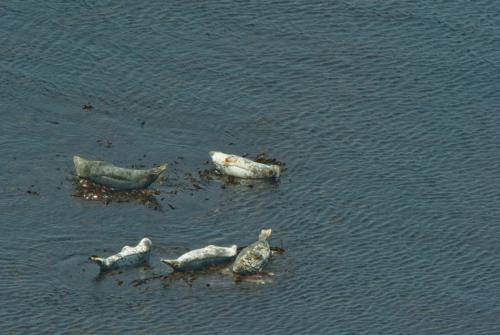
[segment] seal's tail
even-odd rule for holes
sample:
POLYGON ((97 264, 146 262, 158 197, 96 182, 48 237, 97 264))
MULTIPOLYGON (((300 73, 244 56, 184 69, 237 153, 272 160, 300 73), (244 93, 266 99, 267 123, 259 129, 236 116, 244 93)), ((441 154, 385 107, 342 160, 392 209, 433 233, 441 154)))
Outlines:
POLYGON ((161 263, 162 262, 170 266, 175 270, 177 270, 179 269, 180 263, 176 260, 165 259, 161 259, 161 263))
POLYGON ((104 260, 101 258, 97 256, 90 256, 89 259, 90 260, 94 262, 102 268, 103 266, 104 268, 104 260))
POLYGON ((266 229, 262 229, 259 236, 259 240, 264 241, 271 236, 272 232, 272 229, 270 228, 266 229))

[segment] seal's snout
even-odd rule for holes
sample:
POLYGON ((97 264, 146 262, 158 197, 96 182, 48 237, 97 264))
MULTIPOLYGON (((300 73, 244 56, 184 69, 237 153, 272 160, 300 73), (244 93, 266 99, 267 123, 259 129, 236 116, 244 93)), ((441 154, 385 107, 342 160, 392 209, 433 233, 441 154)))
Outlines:
POLYGON ((164 163, 166 164, 163 164, 155 168, 155 171, 158 175, 162 173, 166 170, 167 170, 168 166, 168 164, 164 163))
POLYGON ((223 164, 227 155, 221 152, 215 151, 210 151, 209 154, 212 160, 215 164, 223 164))

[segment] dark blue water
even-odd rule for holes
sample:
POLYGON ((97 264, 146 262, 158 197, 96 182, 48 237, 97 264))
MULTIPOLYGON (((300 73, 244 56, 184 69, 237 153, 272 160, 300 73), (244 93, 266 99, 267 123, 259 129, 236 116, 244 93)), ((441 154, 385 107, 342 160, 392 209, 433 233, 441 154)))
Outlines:
POLYGON ((243 1, 181 2, 93 1, 5 1, 0 4, 0 214, 0 325, 6 334, 48 333, 289 334, 498 334, 500 330, 500 227, 500 136, 500 4, 496 1, 328 1, 323 3, 271 1, 256 4, 243 1), (170 163, 166 183, 156 184, 161 211, 133 202, 107 204, 74 197, 72 155, 107 160, 119 165, 170 163), (274 257, 267 269, 275 275, 238 283, 224 269, 186 277, 167 276, 171 271, 158 260, 210 244, 253 243, 262 227, 273 227, 272 245, 285 247, 286 253, 274 257), (188 174, 211 167, 205 163, 211 150, 254 155, 263 152, 287 164, 280 184, 225 185, 219 180, 198 180, 201 189, 192 185, 188 174), (135 244, 145 235, 153 239, 152 265, 102 276, 86 257, 112 254, 126 244, 135 244), (81 107, 88 102, 94 107, 90 112, 81 107))

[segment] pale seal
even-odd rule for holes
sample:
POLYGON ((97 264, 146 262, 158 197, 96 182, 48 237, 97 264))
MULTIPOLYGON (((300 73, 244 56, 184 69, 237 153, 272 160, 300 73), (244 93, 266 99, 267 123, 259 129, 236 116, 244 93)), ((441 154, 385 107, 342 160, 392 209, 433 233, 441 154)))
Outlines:
POLYGON ((230 261, 237 255, 237 246, 233 245, 230 247, 221 247, 210 245, 203 248, 190 251, 182 255, 176 259, 161 259, 162 262, 169 265, 176 271, 189 271, 198 270, 213 265, 222 264, 230 261))
POLYGON ((73 159, 77 176, 83 178, 88 179, 98 184, 121 190, 126 190, 146 188, 158 178, 160 174, 164 172, 167 168, 167 164, 146 170, 130 169, 118 167, 103 161, 96 161, 88 160, 78 156, 74 156, 73 159))
POLYGON ((272 234, 272 229, 262 229, 258 240, 242 250, 238 255, 236 259, 233 264, 232 269, 234 273, 245 275, 261 272, 264 267, 267 263, 271 254, 270 247, 266 239, 272 234))
POLYGON ((114 255, 110 256, 106 258, 101 258, 97 256, 93 256, 89 257, 89 259, 99 265, 102 271, 113 270, 126 267, 132 267, 140 265, 147 262, 149 259, 152 243, 149 238, 143 238, 136 247, 132 247, 128 246, 124 246, 120 252, 114 255))
POLYGON ((210 151, 209 154, 217 169, 222 173, 232 176, 242 178, 279 178, 281 170, 280 166, 276 165, 271 165, 255 162, 249 159, 235 155, 231 155, 215 151, 210 151))

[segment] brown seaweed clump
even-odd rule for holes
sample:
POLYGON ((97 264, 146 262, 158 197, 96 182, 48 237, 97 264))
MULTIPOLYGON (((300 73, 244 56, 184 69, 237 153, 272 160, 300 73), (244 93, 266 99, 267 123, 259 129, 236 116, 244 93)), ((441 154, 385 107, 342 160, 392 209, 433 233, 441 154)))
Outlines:
POLYGON ((111 202, 134 202, 142 204, 156 210, 161 210, 161 205, 155 196, 160 194, 159 190, 152 189, 122 190, 115 190, 109 187, 104 186, 83 178, 76 177, 74 178, 75 190, 73 196, 92 201, 98 201, 107 205, 111 202))
POLYGON ((242 180, 239 178, 233 176, 225 175, 221 173, 214 168, 215 169, 206 169, 198 172, 199 175, 201 180, 211 181, 212 180, 216 179, 222 181, 223 185, 222 186, 224 189, 226 186, 235 185, 240 185, 242 180))
POLYGON ((225 266, 219 265, 214 265, 202 270, 195 271, 191 271, 179 272, 175 271, 168 274, 156 274, 151 277, 133 280, 131 283, 133 287, 137 287, 155 280, 159 280, 162 281, 164 286, 166 287, 170 286, 173 282, 184 281, 190 288, 194 282, 199 278, 205 275, 213 273, 215 271, 220 271, 225 266))

